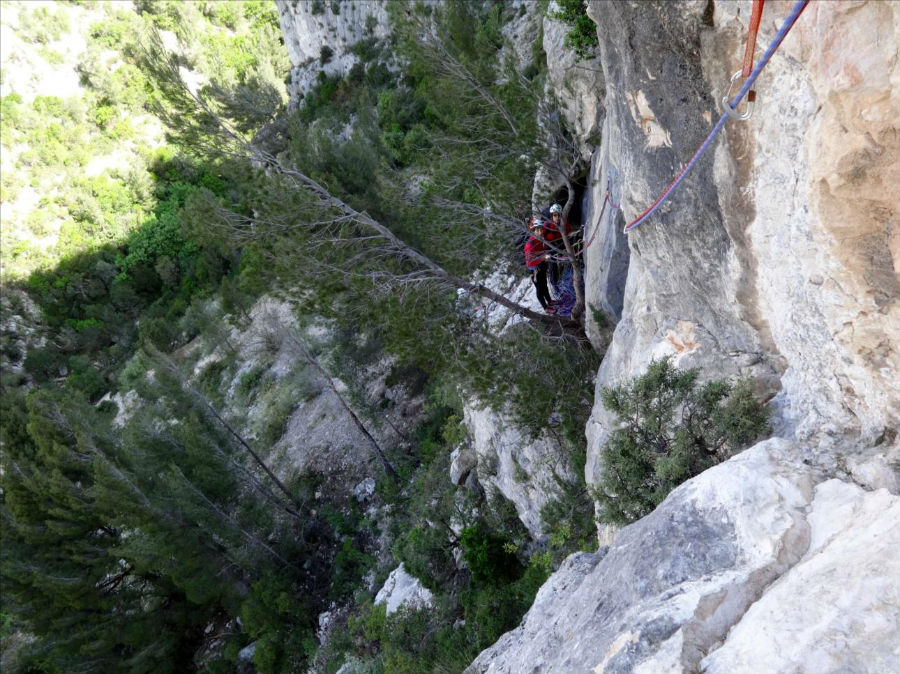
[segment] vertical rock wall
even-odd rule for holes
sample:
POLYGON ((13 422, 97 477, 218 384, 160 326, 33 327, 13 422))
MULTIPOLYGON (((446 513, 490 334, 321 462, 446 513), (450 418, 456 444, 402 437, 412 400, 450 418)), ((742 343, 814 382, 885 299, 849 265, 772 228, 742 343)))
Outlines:
POLYGON ((321 70, 328 75, 345 74, 359 59, 348 50, 354 44, 366 38, 385 38, 390 31, 386 3, 379 0, 275 0, 286 48, 293 65, 289 93, 292 101, 296 102, 299 96, 307 92, 321 70), (326 46, 333 55, 323 63, 322 50, 326 46))
MULTIPOLYGON (((725 376, 751 372, 774 393, 778 386, 779 364, 739 297, 746 283, 739 242, 730 235, 716 186, 712 157, 698 165, 681 190, 661 208, 651 222, 628 236, 630 256, 621 317, 598 375, 598 388, 642 372, 651 358, 674 354, 680 367, 703 366, 725 376)), ((594 186, 593 201, 600 204, 608 187, 620 210, 606 209, 606 231, 618 230, 651 203, 701 144, 717 118, 716 94, 705 77, 703 62, 703 35, 713 32, 707 2, 665 3, 599 3, 591 4, 591 14, 597 24, 607 88, 606 113, 599 179, 594 186)), ((610 423, 598 399, 588 431, 588 480, 595 481, 597 456, 610 423)), ((594 306, 604 306, 609 286, 588 286, 587 301, 594 306)), ((593 244, 587 251, 587 268, 603 268, 603 244, 593 244)))
POLYGON ((472 445, 477 458, 477 479, 489 493, 495 491, 514 504, 519 518, 535 540, 542 536, 541 509, 558 496, 559 481, 574 482, 576 478, 571 469, 564 446, 558 438, 553 437, 552 431, 532 439, 524 429, 518 428, 510 416, 468 403, 464 408, 466 425, 472 438, 472 445))
MULTIPOLYGON (((900 420, 900 127, 900 62, 900 5, 894 2, 814 3, 810 5, 761 80, 761 97, 754 123, 743 132, 753 136, 741 146, 741 140, 720 148, 715 165, 747 163, 746 178, 733 188, 746 194, 752 210, 729 212, 729 227, 745 236, 749 274, 756 292, 755 313, 766 321, 773 345, 788 364, 777 403, 787 431, 807 439, 824 431, 834 435, 848 430, 871 439, 900 420), (722 157, 727 149, 733 158, 722 157)), ((745 17, 734 16, 734 6, 724 3, 716 21, 740 35, 745 17)), ((774 32, 771 22, 763 22, 762 40, 768 42, 774 32)), ((774 5, 779 19, 787 12, 785 5, 774 5)))
MULTIPOLYGON (((897 559, 900 456, 896 430, 900 424, 900 135, 900 2, 812 2, 758 81, 756 111, 747 123, 732 122, 674 195, 651 220, 627 237, 627 274, 619 322, 596 381, 599 388, 640 373, 654 357, 672 355, 680 367, 698 366, 708 376, 750 375, 773 400, 777 435, 680 486, 650 515, 625 528, 600 553, 574 555, 545 583, 522 624, 476 658, 469 672, 519 672, 867 672, 900 671, 900 576, 897 559)), ((742 57, 750 1, 614 2, 594 0, 588 12, 597 24, 606 89, 603 143, 593 156, 591 207, 598 218, 607 188, 622 210, 607 210, 597 226, 604 241, 587 249, 588 303, 608 308, 615 293, 609 269, 620 228, 650 204, 692 156, 721 114, 720 100, 742 57)), ((598 399, 589 425, 587 480, 597 480, 599 451, 611 423, 598 399)), ((760 31, 758 59, 794 3, 769 0, 760 31)))
MULTIPOLYGON (((598 388, 641 372, 651 358, 673 354, 681 366, 699 366, 718 375, 751 374, 765 394, 774 394, 778 432, 807 440, 850 433, 871 441, 887 427, 898 427, 900 404, 900 266, 898 98, 898 4, 881 2, 827 3, 812 2, 758 81, 759 101, 749 122, 730 121, 714 146, 656 215, 629 236, 630 261, 621 320, 598 377, 598 388)), ((696 150, 721 114, 720 100, 742 55, 750 2, 694 2, 674 3, 592 2, 589 12, 597 24, 607 88, 607 118, 593 200, 599 205, 608 184, 621 198, 621 213, 607 214, 606 220, 630 221, 654 200, 696 150)), ((758 59, 794 3, 767 3, 759 37, 758 59)), ((596 461, 609 421, 599 404, 589 426, 589 480, 596 476, 596 461)), ((589 284, 587 300, 597 306, 608 304, 608 284, 589 284)), ((602 269, 601 246, 588 250, 588 268, 602 269)))

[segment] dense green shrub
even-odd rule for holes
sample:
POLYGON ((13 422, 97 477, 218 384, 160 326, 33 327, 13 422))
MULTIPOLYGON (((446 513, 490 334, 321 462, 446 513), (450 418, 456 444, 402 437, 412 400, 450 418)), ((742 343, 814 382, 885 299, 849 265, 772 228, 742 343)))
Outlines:
POLYGON ((46 7, 38 7, 31 11, 24 8, 28 6, 24 3, 19 18, 19 31, 25 39, 33 43, 42 44, 59 40, 72 29, 68 11, 62 8, 54 11, 46 7))
POLYGON ((425 585, 437 591, 456 571, 453 556, 453 545, 448 530, 423 523, 408 529, 403 532, 397 532, 392 551, 395 557, 404 562, 409 572, 422 580, 425 585))
POLYGON ((561 10, 556 12, 552 16, 567 23, 570 27, 565 39, 565 45, 573 49, 580 58, 585 59, 593 57, 598 44, 598 39, 596 31, 596 24, 587 16, 585 0, 557 0, 561 10))
POLYGON ((332 598, 339 599, 347 596, 350 592, 358 587, 365 575, 374 564, 376 558, 360 549, 349 535, 343 541, 340 549, 334 557, 330 594, 332 598))
POLYGON ((746 380, 733 384, 720 380, 713 380, 701 385, 698 381, 699 370, 678 371, 667 358, 651 362, 646 373, 623 385, 602 389, 601 398, 606 408, 617 416, 620 426, 613 430, 601 454, 603 472, 597 496, 601 506, 601 519, 606 522, 629 523, 649 513, 678 485, 743 448, 767 431, 769 410, 755 399, 746 380))
POLYGON ((541 520, 543 529, 549 536, 547 553, 552 564, 557 565, 570 554, 579 550, 592 550, 596 548, 596 528, 594 506, 594 501, 590 490, 584 481, 585 450, 578 450, 575 455, 570 468, 576 479, 572 482, 555 474, 556 492, 553 499, 548 501, 541 509, 541 520))
POLYGON ((25 360, 24 365, 25 370, 38 381, 44 381, 59 376, 61 369, 65 363, 65 357, 56 347, 51 346, 33 348, 28 350, 25 360))
POLYGON ((313 619, 300 597, 299 588, 283 574, 268 573, 254 583, 248 596, 241 606, 241 616, 244 632, 257 642, 253 662, 259 674, 278 674, 289 671, 297 671, 316 648, 313 619))
POLYGON ((460 533, 460 542, 466 562, 474 580, 481 583, 510 582, 515 580, 521 575, 523 568, 513 551, 506 547, 508 541, 488 530, 482 522, 472 527, 468 527, 460 533))

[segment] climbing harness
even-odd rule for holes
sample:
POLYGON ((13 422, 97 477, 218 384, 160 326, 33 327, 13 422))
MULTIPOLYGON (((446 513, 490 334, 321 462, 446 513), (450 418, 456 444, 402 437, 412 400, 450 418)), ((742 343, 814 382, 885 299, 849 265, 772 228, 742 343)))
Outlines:
MULTIPOLYGON (((632 231, 645 222, 666 200, 686 176, 704 153, 710 146, 729 118, 734 116, 738 119, 745 119, 749 117, 750 110, 742 115, 736 113, 736 108, 751 89, 754 83, 807 5, 810 0, 798 0, 766 51, 733 100, 729 101, 727 95, 723 101, 724 111, 717 123, 698 150, 675 178, 648 208, 624 228, 625 233, 632 231)), ((762 10, 763 2, 754 3, 750 26, 750 32, 744 58, 743 69, 732 77, 732 83, 752 63, 753 49, 750 43, 754 43, 762 10)), ((755 95, 748 97, 748 105, 755 101, 755 95)))

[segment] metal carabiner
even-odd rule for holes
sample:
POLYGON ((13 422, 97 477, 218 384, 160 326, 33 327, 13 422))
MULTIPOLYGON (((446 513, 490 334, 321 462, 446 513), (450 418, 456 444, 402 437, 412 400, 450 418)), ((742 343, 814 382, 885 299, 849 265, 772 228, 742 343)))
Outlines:
POLYGON ((747 95, 747 107, 745 113, 739 113, 731 107, 730 102, 731 93, 735 80, 742 75, 742 71, 739 70, 735 72, 730 81, 728 90, 726 94, 722 99, 722 105, 726 114, 730 117, 737 120, 744 121, 751 117, 756 98, 756 94, 755 90, 750 90, 747 95))

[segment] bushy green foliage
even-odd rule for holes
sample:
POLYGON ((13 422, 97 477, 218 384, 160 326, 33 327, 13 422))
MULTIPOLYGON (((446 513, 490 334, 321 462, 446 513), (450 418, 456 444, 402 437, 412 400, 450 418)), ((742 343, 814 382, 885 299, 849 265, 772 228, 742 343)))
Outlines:
POLYGON ((133 56, 134 50, 138 36, 136 32, 140 25, 140 20, 134 13, 113 8, 107 19, 91 25, 88 36, 91 43, 100 47, 120 50, 125 56, 133 56))
MULTIPOLYGON (((140 335, 163 349, 173 348, 185 337, 177 322, 195 295, 215 291, 223 275, 232 272, 230 262, 215 249, 200 246, 186 234, 179 211, 188 193, 211 185, 223 191, 216 177, 173 155, 154 164, 157 200, 149 219, 115 246, 110 244, 66 257, 54 268, 32 273, 27 284, 44 316, 49 344, 29 354, 25 368, 36 380, 46 382, 67 372, 63 365, 75 355, 93 358, 93 365, 68 370, 69 384, 95 398, 109 389, 112 371, 132 354, 138 336, 135 322, 140 316, 140 335)), ((72 223, 82 236, 100 238, 100 231, 129 231, 122 220, 140 213, 134 206, 136 190, 132 184, 101 176, 79 180, 86 188, 75 195, 67 206, 76 216, 72 223)))
POLYGON ((27 233, 20 227, 4 227, 2 252, 4 279, 17 278, 41 265, 48 266, 65 256, 121 238, 147 214, 146 204, 135 198, 126 184, 110 173, 90 178, 86 177, 83 170, 93 155, 105 153, 111 143, 130 133, 128 121, 119 117, 118 107, 88 96, 63 99, 53 96, 37 96, 30 105, 23 104, 16 94, 4 98, 3 144, 7 151, 17 146, 26 149, 11 152, 19 182, 42 188, 43 201, 24 222, 33 225, 27 233), (48 246, 32 239, 29 235, 48 236, 58 233, 56 243, 48 246), (33 227, 36 216, 42 218, 38 230, 33 227))
MULTIPOLYGON (((374 565, 375 561, 374 556, 363 551, 360 545, 356 544, 351 536, 347 535, 343 540, 340 548, 334 558, 330 597, 337 599, 346 597, 350 592, 358 587, 364 577, 374 565)), ((353 523, 358 526, 358 522, 353 523)))
POLYGON ((598 43, 595 23, 586 14, 586 0, 556 0, 561 8, 551 16, 566 23, 571 27, 565 38, 565 44, 576 52, 581 59, 592 58, 595 54, 598 43))
POLYGON ((51 41, 58 41, 71 30, 71 24, 68 12, 61 8, 54 10, 47 7, 37 7, 33 9, 26 9, 27 5, 23 5, 19 17, 19 32, 29 41, 33 43, 44 44, 51 41))
MULTIPOLYGON (((99 413, 77 397, 43 392, 3 397, 2 458, 3 600, 25 629, 40 638, 25 650, 25 662, 40 671, 68 671, 73 667, 114 672, 184 671, 199 668, 201 656, 217 659, 216 671, 233 671, 237 648, 257 640, 256 666, 262 673, 301 669, 314 649, 314 617, 323 604, 310 590, 330 578, 330 531, 314 516, 286 516, 281 503, 241 466, 240 446, 209 413, 203 401, 184 387, 183 379, 173 376, 166 361, 144 357, 140 372, 132 381, 143 397, 141 413, 129 416, 123 428, 111 428, 112 410, 99 413), (205 655, 209 625, 226 634, 224 646, 205 655), (241 615, 244 627, 236 631, 233 617, 241 615), (110 613, 129 616, 127 620, 107 620, 110 613), (153 379, 141 374, 152 367, 153 379)), ((347 546, 335 563, 344 575, 361 573, 366 561, 347 546)))
POLYGON ((515 626, 530 605, 537 590, 547 577, 548 569, 537 561, 526 568, 519 567, 519 579, 509 583, 496 578, 467 585, 458 595, 438 595, 435 607, 418 610, 403 609, 388 617, 385 612, 385 605, 363 605, 358 615, 349 618, 349 640, 335 639, 337 653, 332 661, 339 665, 350 652, 374 672, 417 674, 421 672, 458 672, 467 667, 479 652, 496 641, 502 634, 515 626))
POLYGON ((427 465, 443 452, 448 446, 452 446, 454 441, 459 439, 457 430, 460 422, 459 410, 453 406, 437 400, 426 404, 424 418, 416 429, 413 436, 420 449, 419 458, 422 463, 427 465))
POLYGON ((472 527, 468 527, 461 532, 460 541, 465 559, 475 582, 510 582, 515 580, 520 576, 523 569, 515 554, 506 547, 504 539, 488 530, 486 526, 480 523, 472 527))
POLYGON ((596 529, 594 501, 591 489, 585 484, 584 475, 586 454, 584 448, 573 452, 570 463, 570 471, 574 476, 574 480, 564 479, 554 472, 555 484, 555 495, 541 509, 541 521, 543 529, 549 535, 548 548, 545 552, 548 564, 555 566, 571 553, 581 550, 589 551, 596 548, 596 529))
POLYGON ((283 573, 274 573, 270 571, 254 583, 251 592, 241 605, 240 615, 247 635, 255 642, 254 665, 261 674, 279 674, 283 672, 294 671, 303 666, 315 649, 315 637, 305 613, 300 586, 283 573))
POLYGON ((608 522, 629 523, 649 513, 678 485, 750 444, 768 430, 769 409, 754 399, 746 380, 733 384, 720 380, 699 384, 699 371, 695 369, 678 371, 667 358, 651 362, 646 373, 623 385, 603 389, 601 396, 605 407, 617 416, 620 426, 613 430, 601 454, 602 476, 597 495, 601 508, 601 519, 608 522))
MULTIPOLYGON (((49 268, 63 257, 121 239, 143 222, 153 206, 132 192, 130 201, 118 201, 101 222, 84 216, 94 212, 81 207, 95 198, 91 193, 97 180, 122 181, 127 170, 108 169, 96 179, 85 179, 84 167, 95 157, 113 153, 131 154, 134 167, 142 171, 139 148, 147 143, 142 115, 157 98, 139 64, 141 52, 138 42, 148 23, 164 23, 169 29, 189 25, 194 39, 188 50, 202 70, 219 86, 221 94, 238 102, 254 93, 257 99, 253 105, 244 104, 245 113, 255 119, 268 119, 272 111, 258 102, 263 95, 277 108, 284 100, 284 75, 289 65, 280 37, 276 8, 269 2, 204 3, 211 16, 228 15, 243 29, 237 36, 204 21, 196 3, 146 1, 137 4, 138 15, 111 2, 98 5, 105 17, 89 28, 87 49, 77 66, 84 90, 65 101, 48 92, 27 105, 16 93, 4 97, 2 135, 4 151, 15 165, 13 171, 3 170, 3 200, 14 198, 26 183, 41 191, 54 207, 54 218, 43 217, 36 231, 26 231, 15 223, 1 231, 2 272, 5 280, 20 279, 37 268, 49 268), (47 236, 58 234, 55 244, 34 240, 32 235, 47 236), (116 50, 119 58, 110 58, 109 49, 116 50)), ((19 14, 26 35, 32 23, 37 35, 48 39, 67 27, 69 9, 61 6, 55 10, 39 7, 32 11, 25 2, 19 14)))
POLYGON ((455 490, 447 477, 449 469, 449 452, 441 452, 431 463, 422 465, 413 475, 405 502, 407 517, 395 519, 392 523, 392 531, 394 542, 392 547, 394 556, 405 564, 409 572, 421 579, 426 586, 437 591, 449 584, 456 571, 453 549, 456 537, 451 528, 451 519, 466 516, 457 507, 455 500, 455 490))

